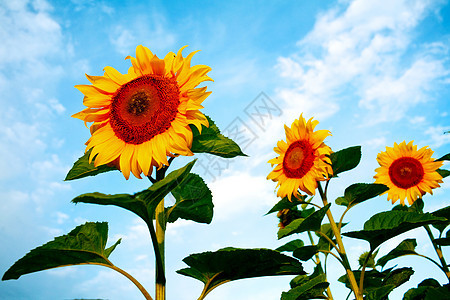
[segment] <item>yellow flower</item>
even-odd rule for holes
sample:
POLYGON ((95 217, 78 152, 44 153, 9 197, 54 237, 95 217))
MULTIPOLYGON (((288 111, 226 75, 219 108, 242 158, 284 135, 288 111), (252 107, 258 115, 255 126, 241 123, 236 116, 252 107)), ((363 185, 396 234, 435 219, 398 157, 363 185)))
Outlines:
POLYGON ((207 119, 198 109, 204 108, 201 104, 211 92, 206 92, 206 87, 196 88, 201 82, 212 81, 206 74, 212 69, 204 65, 189 66, 195 51, 184 58, 182 54, 183 46, 176 55, 171 51, 161 60, 147 48, 141 45, 136 48, 136 58, 128 56, 132 65, 126 74, 122 74, 110 66, 105 67, 103 76, 86 76, 93 85, 77 85, 76 87, 85 95, 83 103, 88 108, 71 116, 87 122, 93 122, 90 128, 92 136, 86 143, 86 151, 92 148, 88 162, 94 161, 95 166, 106 164, 115 164, 121 171, 127 180, 131 172, 139 179, 142 172, 146 176, 151 175, 153 166, 160 168, 168 163, 167 156, 182 155, 192 155, 191 148, 193 136, 189 124, 194 124, 200 132, 202 125, 209 126, 207 119))
POLYGON ((407 199, 410 206, 416 200, 421 197, 427 192, 432 194, 432 189, 440 186, 439 183, 442 183, 442 177, 436 170, 442 166, 443 162, 434 160, 432 157, 433 151, 426 146, 418 150, 411 140, 408 144, 404 141, 398 145, 394 143, 394 148, 386 147, 386 152, 380 152, 377 157, 380 167, 375 170, 378 173, 373 177, 376 179, 375 183, 380 183, 388 186, 389 190, 384 193, 388 193, 388 199, 395 203, 398 199, 402 205, 405 205, 404 199, 407 199))
POLYGON ((301 114, 299 118, 293 122, 291 128, 285 125, 286 141, 282 140, 278 142, 274 150, 279 156, 268 161, 272 166, 276 165, 272 172, 266 178, 277 182, 278 191, 276 196, 288 197, 290 201, 293 194, 297 198, 299 189, 310 195, 314 195, 317 187, 317 181, 327 180, 329 174, 332 174, 331 162, 329 156, 332 152, 330 148, 322 141, 328 136, 332 134, 327 130, 323 130, 313 131, 319 122, 311 118, 307 122, 301 114))

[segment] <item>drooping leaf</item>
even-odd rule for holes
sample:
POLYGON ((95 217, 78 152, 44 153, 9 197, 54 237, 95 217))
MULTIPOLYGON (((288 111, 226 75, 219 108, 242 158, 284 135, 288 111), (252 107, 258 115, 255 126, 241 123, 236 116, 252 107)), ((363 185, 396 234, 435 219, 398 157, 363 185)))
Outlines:
POLYGON ((445 178, 449 176, 450 176, 450 171, 445 169, 437 169, 436 171, 443 177, 441 178, 445 178))
POLYGON ((427 300, 450 299, 450 285, 442 286, 434 279, 430 278, 426 279, 419 284, 417 288, 413 288, 408 290, 404 295, 403 300, 415 300, 420 299, 427 300))
POLYGON ((344 197, 340 197, 336 199, 336 204, 341 205, 346 207, 355 205, 367 200, 375 197, 383 193, 388 190, 388 187, 382 184, 378 184, 374 183, 370 184, 362 183, 355 183, 346 188, 344 193, 344 197))
POLYGON ((235 280, 256 277, 282 275, 292 275, 305 274, 301 263, 297 260, 274 250, 266 249, 242 249, 229 247, 213 252, 208 252, 192 254, 182 260, 190 267, 184 269, 178 270, 177 273, 197 279, 205 283, 204 296, 212 290, 221 284, 235 280))
POLYGON ((212 220, 213 216, 213 205, 211 192, 201 177, 196 174, 190 173, 182 182, 181 184, 177 186, 172 190, 172 194, 176 200, 176 202, 173 206, 166 208, 166 218, 168 222, 174 222, 179 218, 190 220, 201 223, 205 223, 209 224, 212 220))
POLYGON ((193 140, 191 148, 191 151, 195 153, 207 153, 226 158, 232 158, 238 156, 247 156, 241 150, 239 146, 235 142, 229 138, 222 135, 219 129, 211 119, 209 116, 206 116, 210 125, 207 128, 203 126, 201 135, 198 130, 194 125, 189 125, 193 133, 193 140))
POLYGON ((333 176, 336 177, 340 173, 350 170, 356 167, 359 163, 361 159, 361 146, 353 146, 333 153, 330 155, 331 163, 332 161, 333 176))
POLYGON ((388 274, 383 280, 383 285, 392 285, 395 287, 397 287, 407 282, 414 273, 414 270, 410 267, 402 267, 404 268, 395 269, 388 274))
POLYGON ((128 210, 136 214, 140 217, 147 223, 152 222, 155 209, 161 200, 187 177, 195 162, 195 160, 183 167, 170 173, 163 179, 155 183, 146 190, 137 193, 133 195, 127 194, 108 195, 96 192, 92 193, 83 194, 77 197, 72 200, 73 203, 89 203, 103 205, 114 205, 128 210))
POLYGON ((377 265, 383 267, 387 264, 386 263, 393 259, 406 255, 416 255, 415 248, 417 245, 417 243, 415 239, 407 239, 403 241, 387 254, 379 259, 378 258, 377 265))
POLYGON ((272 213, 277 212, 283 209, 291 209, 295 207, 295 208, 300 204, 305 203, 305 201, 306 195, 299 198, 293 197, 292 197, 290 202, 288 198, 289 197, 285 197, 275 204, 266 214, 267 215, 272 213))
POLYGON ((77 227, 68 234, 55 238, 54 240, 32 250, 8 269, 1 280, 17 279, 21 276, 26 274, 58 267, 85 264, 95 264, 100 265, 113 266, 108 258, 111 253, 120 242, 120 238, 114 245, 106 249, 105 248, 107 242, 108 226, 106 222, 98 223, 89 222, 77 227))
POLYGON ((298 239, 297 239, 289 242, 275 249, 280 252, 292 252, 296 249, 304 246, 304 242, 302 240, 298 239))
POLYGON ((303 261, 306 261, 313 257, 318 251, 318 247, 315 245, 307 245, 309 246, 300 247, 293 251, 293 256, 303 261))
POLYGON ((391 291, 395 288, 395 286, 391 284, 387 284, 389 285, 385 285, 377 287, 370 288, 366 290, 364 294, 366 295, 365 300, 383 300, 388 299, 387 297, 391 291))
POLYGON ((365 222, 363 230, 343 233, 343 235, 354 238, 361 239, 368 241, 370 244, 371 249, 374 249, 387 240, 400 234, 419 227, 445 220, 444 218, 436 217, 429 213, 421 213, 393 210, 392 211, 382 212, 374 215, 369 220, 365 222))
POLYGON ((331 204, 327 204, 327 205, 303 219, 297 219, 293 221, 288 225, 284 228, 280 229, 278 232, 278 239, 288 236, 295 233, 299 233, 307 231, 315 231, 320 229, 322 221, 331 204))
POLYGON ((89 176, 94 176, 101 173, 112 171, 118 169, 115 167, 106 165, 102 165, 95 167, 93 161, 89 164, 89 157, 91 149, 88 151, 74 163, 73 167, 71 168, 66 176, 65 181, 83 178, 89 176))
POLYGON ((308 276, 297 277, 296 287, 293 288, 287 292, 283 292, 281 296, 281 300, 289 300, 312 299, 327 299, 323 294, 326 289, 330 284, 326 281, 326 274, 322 274, 312 278, 308 276))

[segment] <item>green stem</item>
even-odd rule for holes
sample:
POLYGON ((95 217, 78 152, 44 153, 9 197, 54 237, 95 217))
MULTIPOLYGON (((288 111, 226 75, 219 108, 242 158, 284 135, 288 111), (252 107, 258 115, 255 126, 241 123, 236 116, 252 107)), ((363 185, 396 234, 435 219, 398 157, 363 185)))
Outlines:
POLYGON ((164 198, 158 205, 156 209, 155 215, 156 221, 156 238, 158 246, 160 258, 161 262, 159 268, 157 263, 156 272, 156 281, 155 279, 156 287, 155 285, 156 291, 156 300, 165 300, 165 290, 166 282, 164 274, 165 274, 165 252, 164 254, 165 246, 165 221, 164 202, 164 198), (162 278, 160 278, 159 274, 162 274, 162 278))
POLYGON ((429 225, 425 225, 424 227, 431 241, 437 255, 441 263, 442 267, 442 269, 446 275, 449 282, 450 284, 450 271, 443 255, 441 248, 435 243, 434 238, 434 237, 430 228, 429 225))
POLYGON ((360 278, 359 287, 359 293, 362 294, 363 292, 364 278, 365 274, 365 270, 368 262, 374 250, 374 249, 371 248, 367 255, 362 267, 360 278))
MULTIPOLYGON (((336 249, 341 257, 343 265, 346 270, 347 276, 353 292, 355 296, 356 300, 363 300, 363 295, 359 292, 359 288, 355 277, 353 272, 352 272, 350 264, 347 256, 345 250, 340 233, 332 215, 331 211, 328 209, 326 213, 328 219, 333 232, 336 238, 337 245, 336 249)), ((318 190, 323 202, 324 206, 328 205, 328 203, 326 195, 323 191, 320 182, 318 182, 318 190)), ((328 184, 325 186, 328 187, 328 184)))

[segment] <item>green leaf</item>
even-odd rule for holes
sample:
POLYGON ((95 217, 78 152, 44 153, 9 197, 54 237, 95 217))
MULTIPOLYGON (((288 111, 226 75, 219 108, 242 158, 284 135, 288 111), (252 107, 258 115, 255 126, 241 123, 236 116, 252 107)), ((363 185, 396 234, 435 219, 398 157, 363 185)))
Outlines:
POLYGON ((326 276, 324 273, 313 278, 306 276, 302 276, 301 280, 297 280, 297 286, 293 288, 287 292, 283 292, 281 296, 281 300, 289 300, 312 299, 316 299, 320 298, 323 299, 327 299, 323 294, 326 289, 330 284, 326 281, 326 276))
POLYGON ((434 241, 437 245, 442 246, 450 246, 450 238, 446 237, 447 238, 442 238, 434 239, 434 241))
POLYGON ((293 251, 293 256, 303 261, 306 261, 313 257, 318 251, 318 247, 315 245, 307 245, 309 246, 300 247, 293 251))
POLYGON ((354 146, 332 153, 330 157, 332 164, 333 173, 333 177, 337 177, 337 174, 350 170, 356 167, 359 163, 361 159, 361 146, 354 146))
POLYGON ((450 153, 447 154, 436 160, 439 161, 443 161, 445 160, 450 161, 450 153))
POLYGON ((199 175, 190 173, 182 182, 182 183, 173 189, 171 193, 177 201, 173 206, 166 208, 166 219, 170 222, 174 222, 179 218, 190 220, 201 223, 205 223, 209 224, 212 220, 213 216, 213 205, 211 192, 203 180, 199 175))
POLYGON ((54 240, 32 250, 8 269, 3 276, 2 280, 18 279, 22 275, 58 267, 85 264, 95 264, 100 265, 113 266, 108 258, 111 253, 120 242, 120 239, 112 246, 105 250, 108 232, 108 226, 106 222, 98 223, 89 222, 77 227, 68 234, 55 238, 54 240))
POLYGON ((387 264, 386 263, 393 259, 403 256, 408 255, 416 255, 415 248, 417 245, 417 243, 415 239, 407 239, 403 241, 387 254, 379 259, 378 258, 377 265, 383 267, 387 264))
POLYGON ((136 214, 140 217, 147 223, 152 222, 154 213, 157 206, 161 200, 187 177, 195 162, 195 160, 183 167, 172 172, 163 179, 154 184, 146 190, 137 193, 133 195, 127 194, 121 194, 111 195, 99 193, 97 192, 84 194, 77 197, 72 200, 73 203, 89 203, 103 205, 114 205, 130 211, 136 214))
POLYGON ((301 263, 297 260, 274 250, 266 249, 242 249, 229 247, 213 252, 208 252, 192 254, 182 260, 190 267, 184 269, 178 270, 177 273, 197 279, 201 281, 206 285, 202 295, 204 296, 221 284, 235 280, 265 276, 305 274, 301 263))
POLYGON ((89 176, 94 176, 101 173, 117 170, 118 168, 106 165, 102 165, 95 167, 93 162, 89 164, 89 157, 91 149, 76 161, 66 176, 65 181, 73 180, 78 179, 89 176))
POLYGON ((277 212, 283 209, 288 209, 297 208, 298 204, 307 203, 304 201, 306 197, 306 194, 305 196, 301 196, 300 199, 293 197, 292 196, 291 201, 286 197, 283 198, 272 207, 266 214, 267 215, 272 213, 277 212))
POLYGON ((367 200, 375 197, 383 193, 389 189, 388 187, 382 184, 378 184, 374 183, 370 184, 362 183, 355 183, 346 188, 344 193, 344 197, 340 197, 336 200, 336 204, 341 205, 346 207, 355 205, 367 200))
POLYGON ((383 285, 392 285, 395 287, 397 287, 407 282, 414 273, 414 270, 410 267, 402 267, 404 268, 395 269, 386 276, 383 280, 383 285))
POLYGON ((450 171, 445 169, 437 169, 436 171, 443 177, 441 178, 445 178, 449 176, 450 176, 450 171))
POLYGON ((331 204, 327 204, 327 205, 303 219, 297 219, 293 221, 288 225, 284 228, 280 229, 278 232, 278 239, 288 236, 295 233, 299 233, 307 231, 316 231, 320 229, 322 221, 331 204))
POLYGON ((445 218, 445 221, 440 222, 433 224, 433 228, 434 227, 440 231, 442 233, 445 229, 450 223, 450 206, 448 206, 443 208, 442 208, 431 213, 433 216, 445 218))
POLYGON ((221 134, 219 129, 211 119, 210 117, 205 115, 208 120, 209 124, 207 128, 203 126, 201 135, 198 130, 194 125, 190 125, 191 129, 193 133, 193 140, 191 148, 191 151, 195 153, 207 153, 226 158, 232 158, 238 156, 248 156, 243 153, 238 145, 232 140, 226 137, 221 134))
POLYGON ((413 288, 408 290, 404 295, 403 300, 416 300, 418 299, 425 300, 450 299, 450 290, 448 285, 443 287, 434 279, 430 278, 426 279, 419 284, 417 288, 413 288))
POLYGON ((354 238, 361 239, 368 241, 370 244, 371 249, 374 249, 387 240, 400 234, 419 227, 429 224, 432 224, 444 220, 444 218, 436 217, 429 213, 421 213, 393 210, 392 211, 382 212, 374 215, 369 220, 364 223, 364 230, 344 233, 343 235, 354 238))
POLYGON ((276 251, 283 252, 292 252, 296 249, 304 246, 304 242, 302 240, 298 239, 297 239, 284 244, 284 245, 277 248, 276 247, 276 251))
POLYGON ((383 300, 387 299, 388 294, 395 288, 395 286, 391 284, 382 286, 378 287, 372 288, 367 289, 365 293, 364 294, 366 295, 365 300, 383 300))

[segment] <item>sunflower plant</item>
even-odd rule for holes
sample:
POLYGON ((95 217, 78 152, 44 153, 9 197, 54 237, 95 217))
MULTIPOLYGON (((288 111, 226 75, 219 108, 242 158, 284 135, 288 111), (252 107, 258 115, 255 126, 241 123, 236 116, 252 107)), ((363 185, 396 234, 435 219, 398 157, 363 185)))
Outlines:
MULTIPOLYGON (((443 248, 450 245, 450 206, 431 212, 425 212, 422 197, 438 188, 450 171, 442 169, 443 161, 450 160, 450 153, 434 160, 432 150, 427 147, 419 149, 412 142, 396 144, 377 156, 380 167, 376 169, 375 183, 353 183, 332 203, 328 199, 328 188, 331 182, 337 180, 339 174, 354 169, 361 161, 361 147, 355 146, 334 152, 324 141, 332 133, 327 130, 316 130, 319 121, 300 116, 290 127, 285 126, 285 139, 279 141, 274 149, 276 156, 269 161, 273 168, 266 178, 276 182, 277 195, 280 199, 267 214, 277 213, 279 220, 278 239, 300 235, 307 239, 293 239, 276 249, 255 248, 251 249, 228 247, 217 251, 192 254, 182 260, 189 266, 176 272, 201 281, 205 285, 198 298, 203 299, 218 286, 234 280, 267 276, 291 275, 290 290, 281 293, 281 300, 314 299, 334 299, 327 277, 327 259, 336 259, 343 267, 343 275, 338 280, 347 286, 355 299, 387 299, 390 292, 407 281, 415 273, 411 267, 398 267, 384 268, 388 262, 404 255, 413 255, 426 259, 443 272, 450 283, 450 270, 443 253, 443 248), (376 213, 366 221, 362 230, 343 232, 346 217, 351 208, 383 194, 394 203, 401 202, 390 211, 376 213), (379 246, 390 239, 415 228, 425 228, 438 258, 428 257, 416 251, 417 240, 407 239, 378 259, 379 246), (345 248, 346 237, 368 241, 369 248, 356 259, 345 248), (335 218, 331 208, 333 204, 344 207, 343 213, 335 218), (313 270, 307 274, 303 264, 312 260, 313 270), (360 263, 358 269, 351 265, 356 260, 360 263)), ((212 193, 200 175, 191 172, 196 160, 168 173, 174 159, 180 156, 190 156, 201 153, 228 158, 246 156, 234 141, 224 136, 211 118, 201 111, 203 102, 210 94, 206 86, 198 86, 213 80, 207 75, 211 68, 204 65, 190 66, 195 51, 184 57, 182 47, 177 53, 169 52, 162 60, 144 46, 137 46, 136 57, 126 57, 132 64, 125 75, 110 67, 105 67, 103 76, 86 76, 91 84, 75 86, 84 94, 83 104, 88 107, 72 116, 89 125, 91 137, 86 142, 85 154, 76 161, 64 180, 74 180, 118 170, 127 181, 131 175, 139 179, 148 179, 150 184, 147 189, 131 194, 107 194, 96 192, 83 194, 73 199, 73 203, 112 205, 125 209, 139 216, 147 224, 156 263, 154 296, 129 273, 113 263, 109 256, 122 243, 120 239, 107 246, 108 226, 106 222, 88 222, 78 226, 70 232, 32 250, 9 268, 3 276, 2 280, 17 279, 25 274, 71 265, 96 265, 106 267, 118 272, 130 280, 146 299, 164 300, 166 295, 165 250, 165 231, 167 224, 182 219, 209 224, 213 217, 212 193), (165 204, 164 199, 169 193, 177 200, 170 206, 165 204)), ((431 278, 406 292, 404 299, 450 299, 449 284, 443 285, 431 278)))

